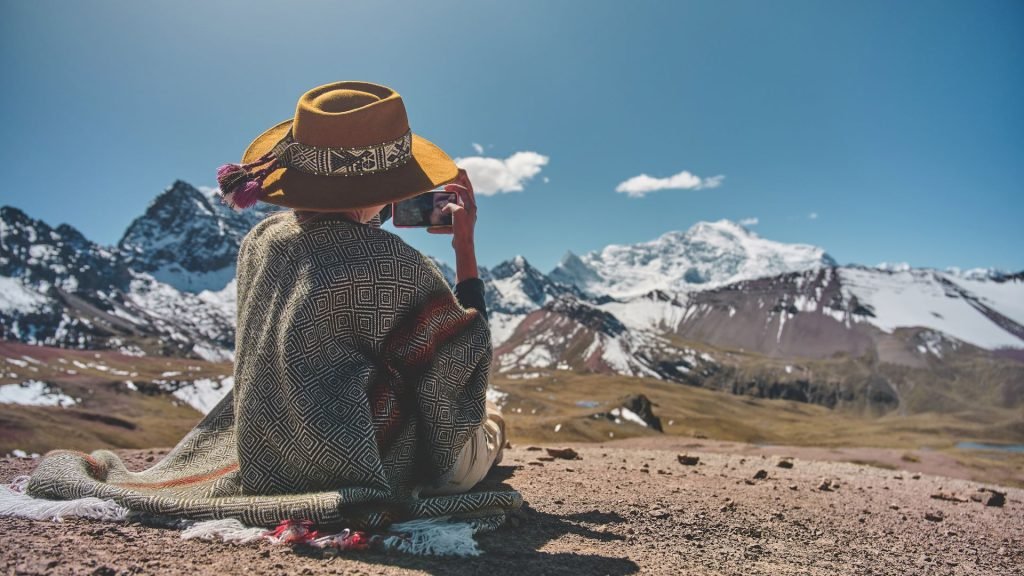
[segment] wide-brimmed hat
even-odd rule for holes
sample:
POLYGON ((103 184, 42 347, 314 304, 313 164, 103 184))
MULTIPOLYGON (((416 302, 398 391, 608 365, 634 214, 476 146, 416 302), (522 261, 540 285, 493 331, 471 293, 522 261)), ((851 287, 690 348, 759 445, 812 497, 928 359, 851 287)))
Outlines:
POLYGON ((317 87, 303 94, 297 103, 294 118, 279 123, 258 136, 244 152, 242 163, 220 166, 217 174, 223 201, 236 209, 246 208, 260 201, 301 210, 334 211, 360 208, 403 200, 454 180, 458 170, 454 162, 440 148, 411 131, 401 95, 388 87, 364 82, 344 81, 317 87))

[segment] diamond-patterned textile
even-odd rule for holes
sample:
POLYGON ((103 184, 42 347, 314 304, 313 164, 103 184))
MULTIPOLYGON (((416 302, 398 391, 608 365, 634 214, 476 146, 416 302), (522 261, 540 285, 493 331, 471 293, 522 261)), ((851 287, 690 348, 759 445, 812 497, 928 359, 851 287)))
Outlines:
POLYGON ((411 518, 445 516, 471 518, 480 526, 498 526, 507 511, 521 506, 522 498, 517 492, 476 492, 442 497, 418 498, 419 487, 441 485, 449 478, 460 450, 485 417, 485 397, 492 351, 487 323, 475 310, 461 308, 437 268, 424 256, 387 231, 331 216, 300 223, 292 212, 282 212, 264 219, 243 239, 238 258, 238 320, 234 389, 156 466, 133 474, 112 451, 47 453, 31 477, 26 491, 37 498, 66 499, 90 496, 112 499, 136 512, 192 519, 236 518, 249 525, 270 527, 287 518, 311 519, 318 524, 368 529, 411 518))

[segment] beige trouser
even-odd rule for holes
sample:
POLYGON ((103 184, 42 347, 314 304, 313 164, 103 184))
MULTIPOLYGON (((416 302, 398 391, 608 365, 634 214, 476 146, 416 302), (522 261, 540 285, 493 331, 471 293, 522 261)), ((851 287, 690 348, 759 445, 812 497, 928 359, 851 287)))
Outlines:
POLYGON ((500 463, 503 449, 506 441, 504 420, 494 403, 487 402, 487 418, 466 443, 456 461, 453 474, 446 485, 436 488, 424 488, 420 494, 427 496, 449 495, 468 491, 487 475, 492 466, 500 463))

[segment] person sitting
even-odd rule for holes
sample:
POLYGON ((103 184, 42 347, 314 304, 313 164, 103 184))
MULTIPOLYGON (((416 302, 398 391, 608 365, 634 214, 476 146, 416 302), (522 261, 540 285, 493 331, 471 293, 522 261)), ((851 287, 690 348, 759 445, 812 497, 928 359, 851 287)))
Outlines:
POLYGON ((382 530, 393 522, 419 518, 467 518, 479 528, 496 528, 523 500, 515 491, 470 491, 499 459, 505 442, 503 421, 485 399, 491 367, 492 347, 473 243, 477 208, 470 180, 440 148, 410 130, 402 97, 388 87, 363 82, 339 82, 312 89, 300 97, 293 117, 270 128, 250 143, 241 164, 221 167, 217 173, 224 202, 239 210, 261 201, 286 208, 259 221, 240 243, 237 266, 237 326, 233 389, 161 462, 146 471, 130 472, 113 452, 53 451, 43 458, 28 482, 27 493, 38 498, 64 499, 94 496, 112 500, 134 512, 190 519, 235 518, 250 526, 273 526, 286 519, 300 519, 319 525, 382 530), (451 214, 457 277, 454 293, 430 259, 378 224, 385 206, 441 186, 457 200, 443 208, 451 214))

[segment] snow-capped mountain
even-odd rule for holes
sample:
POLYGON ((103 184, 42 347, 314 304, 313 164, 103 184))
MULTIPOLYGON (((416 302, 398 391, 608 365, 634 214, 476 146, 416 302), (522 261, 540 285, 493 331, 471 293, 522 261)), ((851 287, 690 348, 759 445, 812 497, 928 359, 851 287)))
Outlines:
POLYGON ((33 219, 20 210, 6 205, 0 209, 0 278, 20 278, 44 291, 52 286, 69 292, 92 292, 126 284, 130 279, 130 273, 118 257, 116 251, 102 247, 88 240, 77 230, 66 224, 53 228, 41 221, 33 219))
POLYGON ((481 268, 479 273, 485 284, 485 295, 494 346, 498 346, 508 337, 522 319, 531 312, 539 309, 552 300, 566 294, 581 298, 585 296, 574 286, 555 282, 534 267, 523 257, 519 255, 512 259, 501 263, 491 269, 481 268))
POLYGON ((159 281, 186 292, 198 293, 204 290, 221 290, 234 278, 237 253, 242 239, 249 229, 276 208, 262 203, 247 211, 235 212, 221 203, 211 193, 207 196, 191 185, 179 180, 151 202, 145 213, 130 224, 118 245, 126 264, 134 270, 148 273, 159 281))
MULTIPOLYGON (((581 308, 603 314, 604 324, 617 329, 599 331, 605 340, 618 339, 614 348, 625 349, 648 369, 675 380, 665 364, 674 354, 664 346, 664 337, 681 337, 687 341, 776 358, 802 359, 871 356, 894 364, 920 367, 930 359, 942 359, 944 348, 977 350, 980 354, 1007 349, 1024 349, 1024 274, 1000 276, 998 280, 972 280, 935 270, 917 269, 899 271, 849 266, 817 269, 743 281, 712 289, 671 294, 657 290, 642 296, 546 307, 525 317, 499 349, 501 369, 554 368, 561 364, 594 368, 593 353, 603 356, 609 348, 600 337, 575 329, 581 308), (557 328, 572 325, 573 331, 557 328)), ((618 368, 613 360, 599 370, 635 375, 636 367, 618 368)))
MULTIPOLYGON (((612 246, 581 256, 570 254, 547 276, 519 255, 490 269, 481 268, 499 371, 567 367, 575 369, 655 377, 692 383, 721 367, 699 344, 786 359, 873 354, 882 360, 917 365, 951 350, 1024 349, 1024 276, 987 269, 938 271, 894 264, 875 268, 836 265, 822 248, 769 241, 730 221, 698 223, 685 232, 670 232, 650 242, 612 246)), ((229 359, 233 350, 235 309, 234 261, 241 238, 269 209, 235 214, 206 193, 180 181, 168 188, 129 226, 117 247, 96 246, 68 224, 53 228, 11 207, 0 208, 0 325, 4 338, 65 347, 104 348, 137 353, 229 359)), ((455 272, 444 262, 433 260, 452 284, 455 272)))
POLYGON ((714 222, 699 222, 684 232, 669 232, 652 241, 628 245, 610 245, 601 250, 578 256, 570 251, 549 275, 554 281, 577 286, 589 294, 619 297, 633 297, 657 290, 672 292, 711 288, 744 280, 836 265, 835 261, 821 248, 802 244, 787 244, 764 239, 740 225, 727 220, 714 222))
POLYGON ((119 249, 103 247, 89 241, 73 227, 63 224, 55 228, 10 206, 0 209, 0 332, 3 338, 37 344, 77 348, 113 349, 133 354, 193 355, 209 359, 230 359, 234 343, 234 281, 216 291, 183 292, 131 267, 131 261, 119 249))

